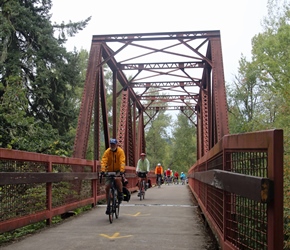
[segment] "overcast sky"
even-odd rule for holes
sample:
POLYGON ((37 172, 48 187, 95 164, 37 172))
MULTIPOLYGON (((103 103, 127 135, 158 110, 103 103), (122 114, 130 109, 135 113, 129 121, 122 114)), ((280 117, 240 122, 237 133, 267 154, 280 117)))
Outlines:
POLYGON ((252 37, 262 31, 261 21, 267 15, 267 0, 180 0, 176 1, 164 0, 148 0, 144 1, 134 0, 83 0, 79 1, 65 0, 52 0, 53 5, 52 10, 52 21, 60 22, 63 21, 80 21, 92 15, 92 19, 86 29, 78 33, 74 38, 70 38, 67 44, 68 51, 74 48, 90 50, 92 35, 134 33, 191 31, 214 30, 220 30, 221 36, 225 78, 226 82, 231 82, 237 73, 239 59, 243 53, 249 60, 251 53, 251 41, 252 37))

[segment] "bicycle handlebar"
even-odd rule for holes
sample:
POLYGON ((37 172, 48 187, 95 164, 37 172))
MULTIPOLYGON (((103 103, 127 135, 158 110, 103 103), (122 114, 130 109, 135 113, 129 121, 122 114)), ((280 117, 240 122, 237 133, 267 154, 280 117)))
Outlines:
POLYGON ((128 184, 128 180, 125 178, 124 174, 122 174, 119 172, 104 172, 100 174, 100 183, 102 182, 102 178, 103 176, 108 177, 114 178, 115 177, 122 177, 122 179, 124 183, 124 185, 127 185, 128 184))
POLYGON ((105 171, 104 176, 109 177, 120 177, 123 176, 119 173, 115 172, 106 172, 105 171))

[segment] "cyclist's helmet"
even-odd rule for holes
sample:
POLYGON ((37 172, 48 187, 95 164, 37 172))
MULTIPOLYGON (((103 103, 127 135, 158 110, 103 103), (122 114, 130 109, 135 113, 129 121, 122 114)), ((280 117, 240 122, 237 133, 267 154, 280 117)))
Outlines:
POLYGON ((140 156, 146 156, 146 154, 145 153, 141 153, 140 156))
POLYGON ((183 172, 180 173, 183 174, 183 172))
POLYGON ((156 165, 161 166, 161 164, 159 163, 156 165))
POLYGON ((113 138, 111 139, 110 140, 110 144, 117 144, 117 139, 113 138))

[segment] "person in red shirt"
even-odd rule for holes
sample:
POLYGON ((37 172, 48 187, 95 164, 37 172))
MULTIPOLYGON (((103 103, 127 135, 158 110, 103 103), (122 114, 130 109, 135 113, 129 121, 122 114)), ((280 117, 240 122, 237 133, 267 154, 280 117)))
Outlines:
POLYGON ((178 184, 179 175, 177 171, 175 171, 174 176, 174 183, 178 184))
POLYGON ((166 171, 166 178, 168 185, 170 183, 171 175, 171 171, 169 167, 166 171))

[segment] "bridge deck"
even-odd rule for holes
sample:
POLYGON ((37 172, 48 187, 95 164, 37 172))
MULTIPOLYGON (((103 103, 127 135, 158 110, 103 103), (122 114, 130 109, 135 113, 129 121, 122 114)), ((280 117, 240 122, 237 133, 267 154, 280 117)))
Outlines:
POLYGON ((13 244, 2 247, 1 249, 10 250, 36 249, 47 250, 55 249, 60 250, 87 249, 85 250, 96 249, 179 249, 204 250, 211 250, 216 249, 211 237, 209 235, 199 214, 199 211, 187 185, 162 185, 161 188, 153 187, 147 190, 145 200, 140 201, 136 192, 132 194, 130 202, 123 202, 120 211, 120 217, 115 219, 111 225, 105 212, 105 205, 99 205, 93 210, 78 216, 69 219, 57 226, 53 226, 38 233, 13 244))

